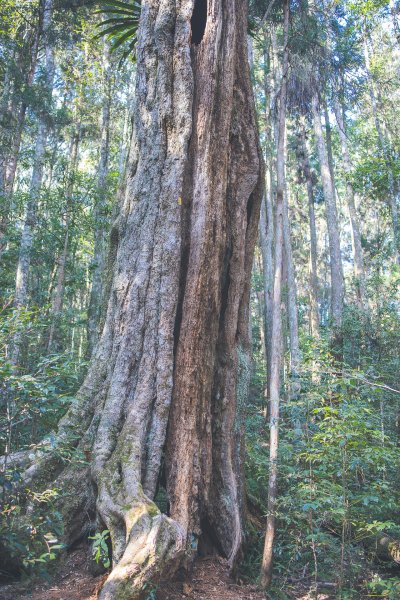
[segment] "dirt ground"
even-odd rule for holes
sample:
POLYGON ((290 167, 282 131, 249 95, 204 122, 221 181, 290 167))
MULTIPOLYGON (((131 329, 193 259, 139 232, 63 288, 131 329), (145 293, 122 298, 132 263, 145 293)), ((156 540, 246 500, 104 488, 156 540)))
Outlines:
MULTIPOLYGON (((102 576, 94 577, 89 571, 86 548, 78 548, 69 554, 64 561, 59 564, 58 571, 54 573, 51 583, 41 582, 29 585, 25 584, 12 584, 0 587, 0 600, 97 600, 97 595, 106 577, 102 576)), ((226 561, 215 557, 196 560, 190 582, 174 581, 166 583, 161 583, 153 596, 148 596, 153 600, 265 600, 265 595, 254 586, 239 585, 231 579, 226 561)), ((288 596, 296 600, 308 600, 310 596, 300 591, 288 590, 288 596)), ((332 596, 321 594, 318 600, 329 600, 332 596)))

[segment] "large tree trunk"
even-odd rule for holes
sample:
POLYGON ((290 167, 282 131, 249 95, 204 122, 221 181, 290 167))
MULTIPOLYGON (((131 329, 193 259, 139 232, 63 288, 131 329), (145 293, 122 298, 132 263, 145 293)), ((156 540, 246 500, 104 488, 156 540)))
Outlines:
MULTIPOLYGON (((91 457, 90 465, 74 464, 61 471, 55 451, 37 460, 25 475, 29 478, 59 473, 58 484, 66 493, 61 502, 66 531, 71 541, 86 531, 94 519, 111 532, 113 569, 99 596, 104 600, 139 597, 144 582, 168 569, 169 573, 202 541, 211 542, 234 564, 242 542, 243 497, 240 407, 245 400, 249 379, 249 285, 262 189, 262 173, 254 107, 247 59, 246 0, 209 0, 204 38, 200 20, 191 24, 193 0, 149 0, 143 3, 137 50, 137 73, 133 161, 129 171, 126 197, 119 220, 111 234, 116 251, 114 276, 104 328, 79 395, 80 402, 73 406, 60 425, 57 445, 65 443, 72 433, 80 449, 91 457), (168 488, 169 516, 161 514, 154 501, 159 485, 168 488), (190 46, 191 37, 200 43, 190 46)), ((205 10, 206 2, 199 2, 200 10, 205 10)))
POLYGON ((314 93, 312 100, 312 111, 319 158, 326 209, 326 215, 329 243, 330 266, 331 276, 331 314, 334 327, 336 331, 340 330, 342 324, 344 293, 344 283, 342 261, 340 247, 340 240, 338 219, 334 187, 332 179, 326 143, 323 135, 319 104, 317 93, 314 93))

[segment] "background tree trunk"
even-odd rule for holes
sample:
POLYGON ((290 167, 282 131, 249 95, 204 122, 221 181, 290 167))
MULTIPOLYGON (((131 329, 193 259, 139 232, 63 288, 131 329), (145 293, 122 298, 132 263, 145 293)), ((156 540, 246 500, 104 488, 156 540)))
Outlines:
POLYGON ((260 225, 260 244, 262 256, 263 276, 264 302, 265 343, 266 351, 267 378, 266 387, 266 396, 269 396, 270 375, 271 361, 272 316, 273 282, 273 256, 274 224, 271 183, 271 179, 268 172, 270 167, 267 165, 266 189, 261 208, 260 225))
POLYGON ((284 250, 284 258, 286 265, 287 295, 288 322, 289 328, 290 354, 290 370, 293 380, 291 384, 291 394, 295 394, 298 387, 295 381, 299 374, 299 370, 301 359, 300 353, 298 320, 297 305, 297 293, 295 273, 293 258, 289 217, 287 190, 284 195, 283 220, 284 250))
POLYGON ((264 293, 265 329, 266 358, 267 368, 266 396, 269 397, 271 366, 272 308, 274 277, 274 259, 273 255, 274 233, 274 220, 273 199, 274 193, 272 171, 273 153, 272 130, 271 107, 271 92, 273 92, 273 83, 268 76, 267 70, 270 68, 270 56, 271 48, 267 41, 267 37, 265 34, 264 39, 265 46, 264 55, 264 72, 263 83, 265 99, 265 127, 266 147, 265 151, 266 161, 265 195, 261 210, 260 227, 260 244, 262 253, 263 265, 264 293))
POLYGON ((280 379, 282 348, 282 327, 281 300, 284 242, 284 218, 285 170, 286 107, 287 95, 287 83, 289 63, 289 50, 288 46, 289 30, 289 0, 284 1, 284 31, 282 73, 278 125, 277 176, 275 230, 275 252, 272 331, 271 358, 272 356, 270 388, 270 451, 268 493, 268 511, 266 532, 260 579, 261 585, 265 588, 269 586, 272 580, 273 548, 276 524, 276 501, 277 497, 279 426, 280 398, 280 379))
POLYGON ((94 212, 94 253, 92 267, 92 285, 88 310, 87 335, 88 348, 87 353, 90 358, 98 339, 101 320, 101 311, 103 306, 104 282, 107 247, 107 236, 108 232, 106 215, 107 207, 107 182, 109 158, 111 98, 111 88, 112 78, 109 48, 105 42, 103 53, 103 99, 100 154, 98 172, 97 195, 94 212))
POLYGON ((346 197, 350 217, 354 262, 354 271, 358 303, 362 308, 366 307, 365 274, 360 228, 355 203, 354 191, 351 179, 352 173, 352 165, 349 152, 346 133, 345 129, 344 114, 336 96, 334 99, 334 110, 338 128, 342 151, 342 161, 346 179, 346 197))
MULTIPOLYGON (((11 207, 11 198, 13 190, 26 113, 28 106, 24 98, 19 106, 16 98, 11 95, 17 93, 12 89, 11 72, 14 66, 11 62, 6 74, 0 106, 0 196, 2 207, 0 213, 0 261, 6 246, 6 234, 8 226, 11 207), (13 115, 16 111, 17 115, 15 123, 13 121, 13 115)), ((36 69, 39 43, 42 31, 44 6, 41 2, 37 27, 27 35, 28 41, 20 51, 21 56, 17 63, 26 71, 22 75, 27 88, 31 88, 36 69), (30 57, 27 64, 25 64, 26 56, 30 57)))
MULTIPOLYGON (((19 309, 26 305, 28 293, 28 283, 31 254, 34 238, 34 229, 38 202, 42 183, 44 162, 49 125, 49 116, 47 112, 50 106, 55 71, 54 58, 54 50, 50 40, 52 16, 52 0, 45 0, 43 12, 43 37, 45 41, 45 60, 44 93, 47 102, 39 123, 39 128, 36 141, 34 160, 24 224, 21 237, 16 277, 14 305, 19 309)), ((18 331, 13 339, 12 360, 14 364, 18 364, 22 334, 18 331)))
POLYGON ((369 86, 369 92, 371 100, 371 107, 379 142, 382 157, 386 164, 388 176, 389 197, 388 201, 391 213, 394 236, 394 244, 397 255, 397 261, 400 261, 400 228, 398 210, 398 203, 395 186, 395 180, 390 152, 390 146, 383 129, 380 117, 376 90, 374 80, 371 71, 369 44, 369 39, 366 25, 364 25, 363 47, 365 64, 369 86))
POLYGON ((51 310, 52 322, 50 327, 48 343, 48 352, 52 351, 59 319, 62 310, 65 286, 65 277, 69 246, 71 216, 72 208, 72 196, 78 156, 78 149, 80 140, 81 128, 81 124, 79 120, 73 135, 70 146, 69 166, 69 170, 67 178, 67 184, 65 192, 65 206, 63 218, 64 232, 64 241, 57 263, 57 280, 53 298, 51 310))
POLYGON ((306 183, 308 203, 310 242, 310 269, 309 267, 310 275, 309 293, 310 303, 310 333, 315 338, 319 338, 319 321, 318 288, 318 281, 317 258, 318 254, 317 245, 317 235, 315 214, 314 201, 314 187, 307 144, 305 124, 305 119, 301 117, 300 124, 300 149, 300 167, 304 176, 306 183))
POLYGON ((340 240, 338 219, 334 188, 332 180, 326 144, 323 134, 319 105, 318 96, 315 92, 312 99, 312 111, 314 124, 314 128, 317 144, 326 209, 326 216, 328 232, 330 261, 331 281, 331 309, 333 325, 336 330, 340 329, 342 324, 344 293, 344 283, 342 261, 340 247, 340 240))

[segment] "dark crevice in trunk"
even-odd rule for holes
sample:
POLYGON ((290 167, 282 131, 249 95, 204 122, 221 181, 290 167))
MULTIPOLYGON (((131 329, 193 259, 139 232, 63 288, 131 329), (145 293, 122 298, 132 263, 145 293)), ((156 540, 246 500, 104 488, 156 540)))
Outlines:
POLYGON ((197 552, 200 557, 204 557, 217 554, 217 555, 224 556, 224 553, 220 543, 219 542, 215 529, 204 516, 201 520, 201 534, 198 540, 197 552))
POLYGON ((194 8, 191 20, 192 44, 199 45, 203 38, 206 27, 207 21, 207 0, 195 0, 194 8))

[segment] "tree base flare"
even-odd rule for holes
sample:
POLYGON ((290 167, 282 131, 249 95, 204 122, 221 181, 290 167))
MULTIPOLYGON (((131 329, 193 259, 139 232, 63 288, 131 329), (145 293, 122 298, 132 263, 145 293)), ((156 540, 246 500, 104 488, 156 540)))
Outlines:
POLYGON ((99 595, 99 600, 127 600, 140 599, 146 591, 146 584, 157 579, 166 574, 170 575, 179 565, 185 550, 185 537, 184 532, 177 523, 160 513, 153 517, 145 513, 131 530, 124 554, 107 579, 99 595))

